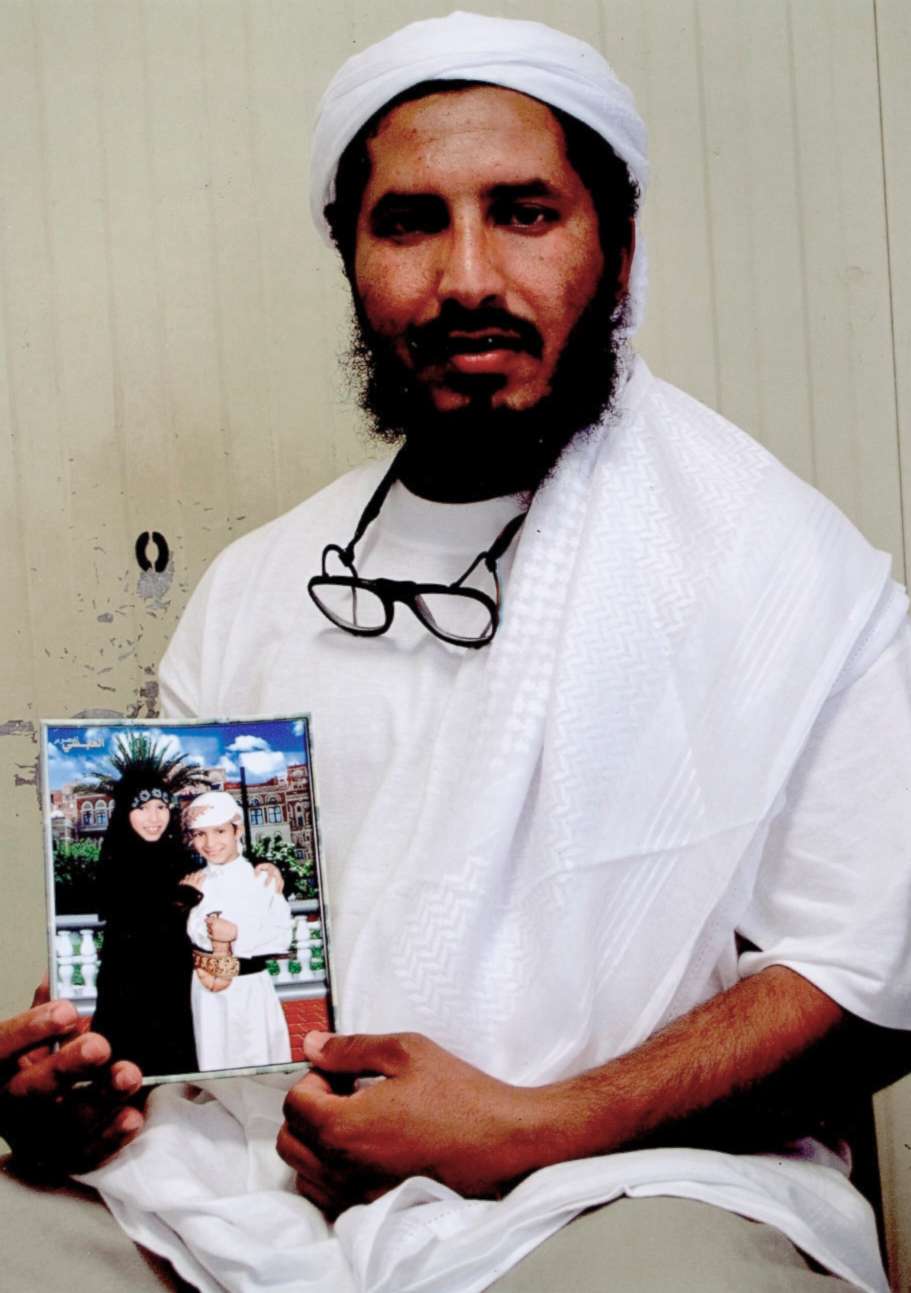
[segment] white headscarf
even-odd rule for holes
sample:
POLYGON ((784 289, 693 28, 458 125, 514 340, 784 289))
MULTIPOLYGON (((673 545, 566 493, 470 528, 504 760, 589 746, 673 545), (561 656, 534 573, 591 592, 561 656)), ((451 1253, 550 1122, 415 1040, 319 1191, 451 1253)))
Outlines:
MULTIPOLYGON (((334 198, 337 166, 346 146, 374 113, 399 93, 425 80, 466 79, 508 87, 559 108, 588 125, 606 140, 625 164, 643 196, 648 181, 647 132, 628 87, 621 83, 601 54, 587 43, 539 23, 455 12, 445 18, 416 21, 347 60, 333 78, 322 97, 313 136, 311 163, 311 211, 318 230, 329 243, 332 238, 323 211, 334 198)), ((644 307, 646 283, 644 246, 638 238, 630 286, 631 309, 630 332, 639 324, 644 307)))

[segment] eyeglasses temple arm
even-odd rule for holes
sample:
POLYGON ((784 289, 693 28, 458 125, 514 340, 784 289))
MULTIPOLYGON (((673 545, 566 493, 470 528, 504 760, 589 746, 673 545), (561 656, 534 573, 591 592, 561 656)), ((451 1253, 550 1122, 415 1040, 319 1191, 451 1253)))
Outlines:
POLYGON ((526 518, 527 512, 521 512, 512 518, 502 530, 488 550, 479 554, 452 586, 460 587, 482 561, 492 574, 496 575, 496 563, 507 549, 526 518))
POLYGON ((403 450, 399 450, 366 506, 360 518, 355 533, 345 548, 340 550, 342 562, 349 568, 353 565, 354 550, 370 523, 374 520, 380 511, 390 489, 398 476, 399 462, 403 450))

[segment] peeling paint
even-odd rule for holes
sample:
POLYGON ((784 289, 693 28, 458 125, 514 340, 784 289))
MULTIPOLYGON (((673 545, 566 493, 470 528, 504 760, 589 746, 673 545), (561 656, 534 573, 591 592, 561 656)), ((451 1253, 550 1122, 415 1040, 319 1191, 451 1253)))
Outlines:
MULTIPOLYGON (((128 717, 133 718, 143 717, 148 718, 158 717, 159 711, 159 686, 157 680, 153 677, 139 688, 137 701, 129 708, 128 717)), ((154 674, 154 669, 147 666, 144 672, 154 674)))
POLYGON ((0 724, 0 736, 7 736, 28 735, 35 739, 35 727, 33 723, 24 719, 11 719, 0 724))
POLYGON ((173 566, 168 566, 163 572, 157 572, 152 569, 142 572, 139 578, 137 586, 137 595, 152 606, 161 609, 167 609, 168 604, 166 600, 173 578, 173 566))
POLYGON ((14 774, 14 786, 26 786, 37 787, 39 783, 39 761, 36 759, 33 764, 17 764, 18 771, 14 774))
POLYGON ((74 714, 73 718, 77 720, 104 719, 120 719, 126 716, 122 712, 104 708, 88 708, 74 714))

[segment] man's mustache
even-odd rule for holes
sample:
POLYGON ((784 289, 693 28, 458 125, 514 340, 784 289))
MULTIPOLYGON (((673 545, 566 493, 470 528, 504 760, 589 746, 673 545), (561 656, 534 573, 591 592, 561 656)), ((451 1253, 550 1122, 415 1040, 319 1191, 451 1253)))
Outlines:
POLYGON ((532 323, 496 306, 482 306, 472 310, 451 301, 445 303, 437 317, 425 324, 411 326, 406 333, 406 341, 416 367, 421 368, 444 362, 457 353, 478 353, 495 348, 526 352, 538 359, 543 354, 544 342, 538 330, 532 323))

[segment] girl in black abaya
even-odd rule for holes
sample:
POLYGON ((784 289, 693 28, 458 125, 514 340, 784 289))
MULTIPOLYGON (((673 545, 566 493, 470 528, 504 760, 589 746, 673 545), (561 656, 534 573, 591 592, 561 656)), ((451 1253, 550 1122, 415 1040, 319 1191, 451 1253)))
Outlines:
POLYGON ((111 761, 121 776, 107 779, 98 787, 113 797, 115 805, 101 848, 99 875, 99 913, 105 922, 93 1028, 109 1040, 114 1058, 134 1061, 146 1076, 191 1073, 198 1069, 190 1004, 193 959, 187 931, 187 913, 202 897, 197 889, 180 881, 198 865, 182 843, 179 810, 174 792, 193 782, 193 772, 180 760, 164 759, 148 736, 123 738, 111 761))

